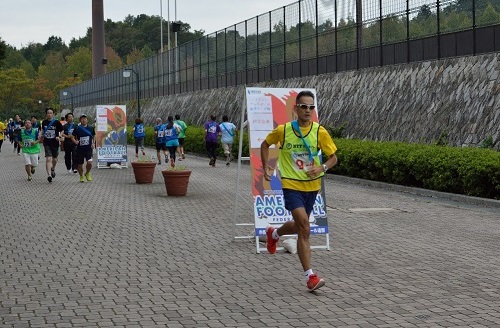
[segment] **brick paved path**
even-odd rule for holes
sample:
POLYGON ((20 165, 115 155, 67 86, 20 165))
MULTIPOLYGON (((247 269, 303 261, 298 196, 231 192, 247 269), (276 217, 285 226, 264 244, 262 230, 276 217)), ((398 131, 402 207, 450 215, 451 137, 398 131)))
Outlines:
MULTIPOLYGON (((184 163, 193 170, 187 197, 167 198, 159 167, 153 185, 134 184, 132 169, 94 169, 94 182, 81 184, 75 175, 67 173, 61 160, 56 170, 57 176, 51 185, 46 181, 43 158, 32 182, 26 181, 22 159, 14 154, 9 143, 4 143, 0 158, 1 203, 0 230, 0 327, 353 327, 500 327, 500 209, 475 206, 329 179, 326 183, 331 229, 331 251, 313 250, 313 268, 327 281, 326 286, 314 294, 307 292, 297 256, 286 253, 256 254, 252 240, 231 241, 236 165, 209 168, 208 160, 189 156, 184 163)), ((239 220, 252 220, 252 211, 243 200, 238 206, 239 220)), ((244 190, 249 196, 250 172, 245 164, 241 176, 244 190)))

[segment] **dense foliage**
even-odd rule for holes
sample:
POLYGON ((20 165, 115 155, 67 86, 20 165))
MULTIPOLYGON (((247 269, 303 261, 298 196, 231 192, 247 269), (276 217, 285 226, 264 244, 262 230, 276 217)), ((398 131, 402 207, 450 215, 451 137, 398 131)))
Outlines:
POLYGON ((433 145, 415 144, 410 144, 398 142, 380 142, 356 140, 337 139, 339 164, 334 170, 336 174, 408 186, 425 188, 440 191, 489 198, 500 199, 500 152, 489 149, 471 148, 457 148, 433 145))

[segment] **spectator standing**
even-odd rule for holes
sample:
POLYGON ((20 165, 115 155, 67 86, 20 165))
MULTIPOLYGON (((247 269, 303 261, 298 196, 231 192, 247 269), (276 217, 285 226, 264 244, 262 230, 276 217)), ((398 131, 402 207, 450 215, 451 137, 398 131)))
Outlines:
POLYGON ((235 132, 237 131, 236 126, 231 122, 229 122, 227 115, 224 115, 222 121, 224 121, 220 124, 221 136, 221 141, 224 153, 226 157, 226 165, 229 165, 233 158, 231 151, 232 151, 232 146, 234 139, 235 132))
POLYGON ((206 146, 207 154, 210 159, 209 164, 210 166, 215 167, 217 155, 218 139, 220 132, 220 126, 216 122, 216 116, 211 114, 210 120, 204 124, 204 134, 206 146))

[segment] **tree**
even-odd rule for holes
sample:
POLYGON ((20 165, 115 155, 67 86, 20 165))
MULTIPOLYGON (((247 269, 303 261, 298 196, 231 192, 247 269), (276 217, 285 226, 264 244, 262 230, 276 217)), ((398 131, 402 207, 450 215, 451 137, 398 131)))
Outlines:
POLYGON ((50 89, 54 89, 61 79, 65 76, 66 64, 61 52, 51 52, 47 57, 44 65, 41 65, 38 70, 38 77, 42 78, 46 80, 47 86, 50 89))
POLYGON ((65 76, 73 76, 74 73, 77 73, 80 78, 84 81, 92 78, 92 54, 90 49, 85 47, 81 47, 72 54, 66 57, 66 62, 67 64, 66 69, 65 76))
POLYGON ((38 77, 34 82, 33 87, 33 91, 31 95, 31 98, 35 101, 42 100, 43 103, 48 104, 53 103, 55 99, 55 92, 50 88, 49 87, 49 81, 46 79, 42 77, 38 77))
POLYGON ((46 52, 63 52, 67 50, 68 49, 64 42, 63 42, 61 37, 54 36, 50 36, 48 39, 47 43, 43 46, 43 50, 46 52))
POLYGON ((144 57, 139 49, 135 48, 127 55, 126 59, 126 63, 127 65, 131 65, 144 59, 144 57))
POLYGON ((144 58, 148 58, 156 54, 155 53, 155 52, 151 50, 151 48, 147 45, 146 45, 141 49, 141 53, 143 57, 144 58))
POLYGON ((121 58, 118 55, 112 48, 108 46, 105 50, 105 53, 107 60, 106 70, 109 72, 116 70, 122 67, 123 65, 121 58))
POLYGON ((491 25, 496 24, 500 21, 500 15, 496 10, 493 4, 489 3, 485 9, 483 13, 478 19, 477 21, 479 26, 491 25))
POLYGON ((45 58, 46 54, 43 49, 43 45, 39 43, 31 43, 26 47, 21 49, 21 51, 25 59, 31 63, 35 69, 36 70, 38 70, 38 68, 41 64, 45 62, 45 58))
POLYGON ((2 63, 6 56, 7 46, 5 42, 0 37, 0 67, 4 66, 2 64, 2 63))
POLYGON ((0 71, 0 108, 5 109, 21 109, 31 107, 33 106, 33 101, 30 96, 33 88, 33 81, 27 77, 25 71, 21 69, 14 68, 0 71))

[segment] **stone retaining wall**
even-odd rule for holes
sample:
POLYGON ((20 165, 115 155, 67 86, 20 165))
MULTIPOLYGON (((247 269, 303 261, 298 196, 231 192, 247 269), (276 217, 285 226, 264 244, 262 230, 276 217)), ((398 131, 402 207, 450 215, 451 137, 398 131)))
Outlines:
MULTIPOLYGON (((452 146, 471 146, 480 144, 485 138, 492 137, 496 149, 500 149, 500 52, 482 55, 381 67, 331 74, 327 74, 255 84, 251 86, 280 88, 299 87, 316 88, 318 96, 318 107, 321 124, 338 127, 347 122, 345 133, 347 137, 376 140, 392 140, 430 143, 444 136, 452 146)), ((241 109, 244 99, 245 86, 207 90, 149 99, 141 100, 141 111, 147 124, 153 124, 155 117, 165 118, 170 114, 180 114, 184 120, 192 124, 202 125, 212 113, 216 113, 220 119, 223 114, 228 114, 233 122, 239 124, 241 109)), ((129 122, 135 119, 136 108, 135 103, 127 109, 129 122)), ((83 112, 90 114, 94 114, 94 106, 75 109, 76 114, 83 112)))

